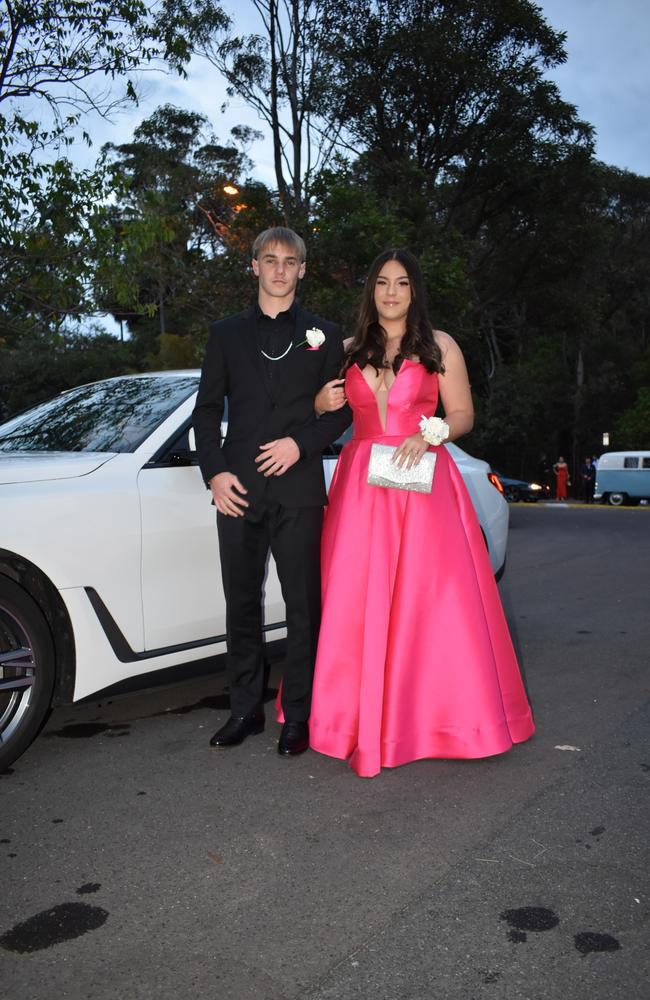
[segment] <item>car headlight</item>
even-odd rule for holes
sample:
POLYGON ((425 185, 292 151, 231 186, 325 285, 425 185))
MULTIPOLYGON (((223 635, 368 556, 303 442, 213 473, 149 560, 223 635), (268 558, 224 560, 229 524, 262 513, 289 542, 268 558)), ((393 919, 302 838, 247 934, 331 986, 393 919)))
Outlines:
POLYGON ((543 488, 540 484, 534 483, 529 483, 529 488, 534 491, 541 491, 543 488))

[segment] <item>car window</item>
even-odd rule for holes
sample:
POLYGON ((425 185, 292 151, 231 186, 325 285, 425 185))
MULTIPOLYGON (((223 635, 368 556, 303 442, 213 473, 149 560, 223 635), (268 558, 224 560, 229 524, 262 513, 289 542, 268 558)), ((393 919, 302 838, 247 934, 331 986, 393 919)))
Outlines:
POLYGON ((642 468, 645 469, 650 469, 650 457, 643 457, 642 462, 642 468))
POLYGON ((14 418, 0 426, 0 451, 15 451, 130 452, 135 450, 157 426, 197 389, 199 377, 162 375, 109 380, 73 389, 14 418))
POLYGON ((639 460, 638 456, 625 456, 624 459, 624 468, 629 468, 634 469, 638 468, 639 464, 639 460))

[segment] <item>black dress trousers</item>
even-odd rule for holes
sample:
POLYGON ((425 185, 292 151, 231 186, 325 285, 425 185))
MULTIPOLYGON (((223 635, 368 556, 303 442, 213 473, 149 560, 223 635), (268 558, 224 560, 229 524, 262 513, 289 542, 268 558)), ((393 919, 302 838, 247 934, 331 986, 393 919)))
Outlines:
POLYGON ((282 687, 282 707, 286 721, 306 721, 309 717, 312 683, 320 621, 320 542, 323 514, 323 507, 288 508, 277 504, 268 505, 260 504, 242 517, 217 516, 223 586, 227 596, 227 664, 231 695, 231 713, 236 717, 248 715, 262 704, 264 679, 262 593, 269 551, 274 555, 286 609, 287 635, 282 687))

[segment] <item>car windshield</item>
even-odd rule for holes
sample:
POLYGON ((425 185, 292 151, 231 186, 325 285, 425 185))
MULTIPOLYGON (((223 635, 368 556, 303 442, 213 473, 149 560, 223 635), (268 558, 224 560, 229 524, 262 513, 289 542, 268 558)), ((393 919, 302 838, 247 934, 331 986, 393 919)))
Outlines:
POLYGON ((72 389, 0 425, 0 451, 113 452, 133 452, 148 435, 198 388, 198 376, 160 375, 108 380, 72 389))

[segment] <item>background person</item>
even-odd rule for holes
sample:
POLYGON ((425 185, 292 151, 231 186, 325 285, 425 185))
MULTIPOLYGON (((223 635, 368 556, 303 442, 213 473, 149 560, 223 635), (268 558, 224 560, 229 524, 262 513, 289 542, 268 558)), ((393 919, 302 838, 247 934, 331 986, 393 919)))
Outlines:
POLYGON ((553 471, 555 475, 556 483, 556 500, 567 500, 567 486, 569 483, 568 466, 563 457, 561 455, 553 466, 553 471))
POLYGON ((594 498, 596 475, 596 469, 591 457, 587 456, 584 461, 581 472, 584 500, 585 504, 593 504, 594 498))

